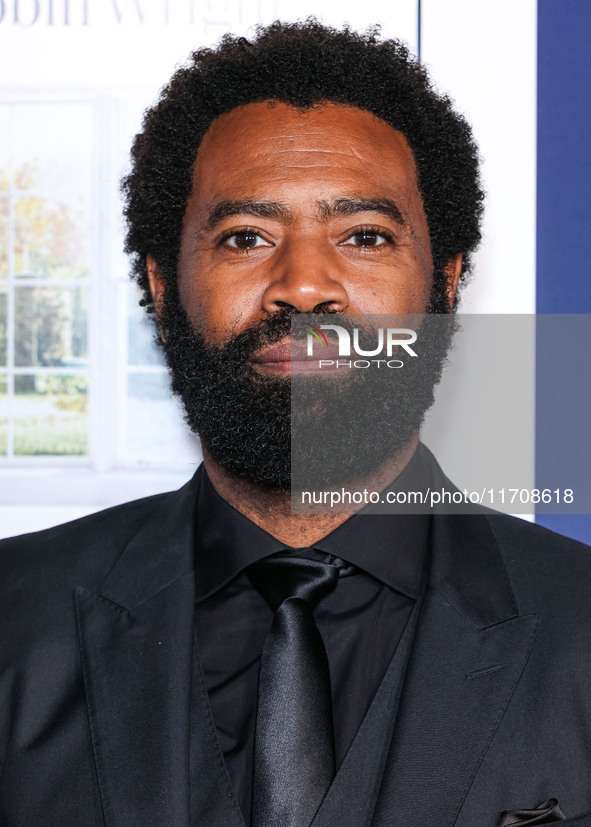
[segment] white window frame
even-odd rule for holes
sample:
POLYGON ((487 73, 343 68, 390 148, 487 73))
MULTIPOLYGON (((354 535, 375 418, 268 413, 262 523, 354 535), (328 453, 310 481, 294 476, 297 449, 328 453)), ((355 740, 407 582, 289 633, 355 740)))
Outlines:
MULTIPOLYGON (((0 522, 3 506, 39 505, 72 506, 90 511, 142 496, 178 487, 192 475, 199 460, 198 453, 188 454, 187 465, 154 463, 148 457, 136 459, 126 456, 127 411, 126 394, 129 371, 127 334, 128 318, 129 264, 122 252, 122 229, 121 206, 118 197, 121 156, 115 141, 127 101, 118 89, 114 95, 62 90, 36 92, 29 90, 0 95, 0 104, 90 104, 93 109, 93 190, 90 195, 91 235, 89 276, 88 361, 88 453, 84 456, 28 456, 0 457, 0 522)), ((13 285, 18 279, 10 278, 2 283, 8 286, 9 301, 8 324, 8 366, 14 363, 14 310, 13 285)), ((130 366, 133 373, 162 373, 164 369, 157 366, 130 366)), ((35 372, 8 367, 0 369, 2 374, 35 372)), ((51 373, 72 373, 70 369, 55 368, 51 373)), ((27 279, 26 284, 48 283, 44 280, 27 279)), ((9 397, 9 429, 13 426, 9 397)), ((15 255, 11 244, 10 256, 15 255)))

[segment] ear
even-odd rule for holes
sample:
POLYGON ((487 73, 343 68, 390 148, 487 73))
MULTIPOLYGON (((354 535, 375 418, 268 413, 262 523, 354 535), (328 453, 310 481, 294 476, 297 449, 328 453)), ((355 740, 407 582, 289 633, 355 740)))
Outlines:
POLYGON ((455 253, 449 260, 445 268, 446 282, 446 292, 451 307, 453 307, 455 302, 457 292, 462 269, 463 255, 462 253, 455 253))
POLYGON ((152 255, 148 254, 146 258, 147 272, 152 298, 155 306, 157 319, 160 320, 163 307, 164 293, 164 281, 159 271, 157 263, 152 255))

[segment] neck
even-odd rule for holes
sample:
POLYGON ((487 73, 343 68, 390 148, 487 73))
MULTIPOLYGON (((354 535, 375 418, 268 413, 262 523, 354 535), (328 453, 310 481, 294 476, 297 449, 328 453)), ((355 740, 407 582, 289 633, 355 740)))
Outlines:
MULTIPOLYGON (((204 463, 209 477, 218 494, 239 512, 287 546, 298 548, 311 546, 350 518, 357 509, 347 513, 326 514, 292 514, 290 492, 270 490, 236 477, 230 476, 208 452, 204 449, 204 463)), ((416 433, 396 456, 387 460, 371 474, 355 482, 351 487, 355 490, 381 491, 389 485, 404 469, 410 460, 419 441, 416 433)))

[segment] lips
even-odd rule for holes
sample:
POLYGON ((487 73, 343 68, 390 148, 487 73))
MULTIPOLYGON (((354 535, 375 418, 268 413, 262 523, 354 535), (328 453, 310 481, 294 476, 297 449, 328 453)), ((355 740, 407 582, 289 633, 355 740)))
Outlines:
POLYGON ((252 360, 255 367, 259 372, 276 373, 308 373, 319 369, 318 360, 335 360, 339 359, 338 346, 330 344, 326 346, 315 346, 313 355, 309 356, 307 352, 307 343, 303 341, 292 341, 290 336, 267 346, 256 352, 252 360))

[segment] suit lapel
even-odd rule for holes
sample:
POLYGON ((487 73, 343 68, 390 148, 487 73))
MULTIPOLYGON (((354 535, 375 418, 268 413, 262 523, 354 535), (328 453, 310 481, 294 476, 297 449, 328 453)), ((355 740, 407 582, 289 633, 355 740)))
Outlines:
POLYGON ((375 814, 374 825, 390 824, 394 814, 397 821, 411 827, 433 824, 450 825, 454 824, 477 770, 498 726, 528 658, 539 621, 536 615, 520 617, 496 540, 491 529, 491 517, 479 515, 440 515, 433 519, 433 558, 429 585, 409 663, 390 754, 375 814))
POLYGON ((80 587, 76 592, 79 633, 92 744, 105 820, 108 827, 143 827, 147 824, 189 825, 189 716, 193 633, 194 576, 193 569, 193 517, 199 476, 179 492, 167 496, 126 548, 96 595, 80 587))
POLYGON ((191 696, 190 765, 191 824, 215 825, 217 827, 245 827, 243 816, 231 785, 218 741, 202 669, 196 637, 194 643, 194 664, 191 696))

